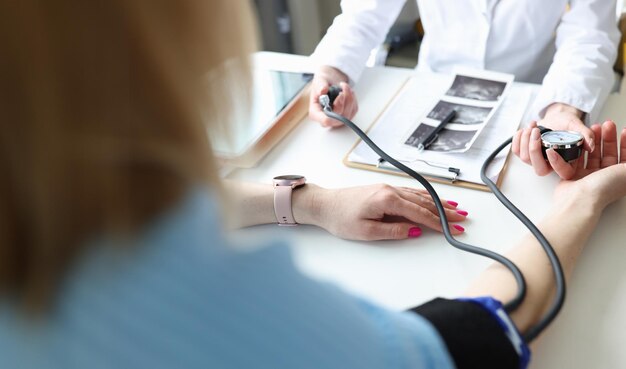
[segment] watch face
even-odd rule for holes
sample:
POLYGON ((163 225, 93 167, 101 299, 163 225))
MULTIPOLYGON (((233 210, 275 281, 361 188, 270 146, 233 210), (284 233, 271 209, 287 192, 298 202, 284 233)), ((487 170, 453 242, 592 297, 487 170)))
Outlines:
POLYGON ((572 131, 550 131, 541 135, 544 144, 551 146, 557 145, 558 146, 573 145, 582 144, 583 137, 580 133, 572 131))
POLYGON ((304 176, 298 175, 282 175, 284 176, 280 176, 274 177, 273 182, 274 186, 291 186, 292 188, 296 188, 305 184, 306 180, 304 176))
POLYGON ((292 181, 296 181, 300 180, 304 178, 302 175, 281 175, 283 176, 278 176, 273 179, 276 180, 281 180, 292 181))

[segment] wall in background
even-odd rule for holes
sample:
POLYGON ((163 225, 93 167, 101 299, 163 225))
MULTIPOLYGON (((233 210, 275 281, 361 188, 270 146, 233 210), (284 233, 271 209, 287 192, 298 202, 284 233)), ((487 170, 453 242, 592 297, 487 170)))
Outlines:
POLYGON ((294 46, 293 53, 304 55, 308 55, 312 53, 316 46, 323 36, 335 17, 341 12, 339 1, 335 0, 320 0, 316 1, 304 0, 288 0, 290 11, 292 18, 293 29, 292 38, 294 46))
MULTIPOLYGON (((311 54, 333 20, 341 11, 339 0, 254 0, 258 12, 262 38, 263 49, 265 50, 307 55, 311 54)), ((405 22, 415 20, 418 16, 417 7, 415 1, 408 0, 397 22, 405 22)))

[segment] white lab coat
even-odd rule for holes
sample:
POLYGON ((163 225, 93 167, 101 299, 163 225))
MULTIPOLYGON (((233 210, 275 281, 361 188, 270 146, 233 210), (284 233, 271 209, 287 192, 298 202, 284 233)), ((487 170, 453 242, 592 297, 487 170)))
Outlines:
MULTIPOLYGON (((448 73, 457 65, 510 73, 516 75, 516 80, 544 84, 532 106, 536 118, 542 117, 546 107, 555 102, 568 104, 586 112, 586 121, 594 122, 614 83, 613 63, 616 57, 619 39, 615 11, 615 0, 416 0, 425 32, 421 47, 417 69, 448 73)), ((353 83, 359 79, 371 50, 381 44, 402 8, 406 0, 341 0, 343 13, 337 17, 312 56, 318 64, 334 66, 348 75, 353 83)))

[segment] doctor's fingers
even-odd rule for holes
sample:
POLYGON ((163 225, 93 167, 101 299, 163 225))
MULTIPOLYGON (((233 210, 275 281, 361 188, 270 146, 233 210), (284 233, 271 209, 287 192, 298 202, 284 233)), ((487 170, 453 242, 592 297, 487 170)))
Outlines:
POLYGON ((351 103, 350 98, 345 91, 340 92, 336 98, 333 103, 332 110, 336 113, 345 117, 352 120, 352 116, 350 116, 351 109, 351 103))
POLYGON ((337 99, 338 101, 341 97, 342 99, 341 107, 343 116, 351 120, 356 114, 358 110, 358 105, 355 93, 354 92, 348 83, 342 82, 340 84, 342 91, 337 99))
POLYGON ((522 161, 527 164, 532 164, 530 160, 529 148, 530 136, 532 128, 528 127, 523 130, 520 140, 520 151, 519 156, 522 161))
POLYGON ((338 127, 343 125, 342 123, 334 119, 327 117, 322 110, 319 104, 316 103, 317 107, 311 106, 309 112, 309 119, 318 122, 322 127, 329 128, 338 127))
MULTIPOLYGON (((330 86, 330 82, 325 79, 322 78, 314 80, 309 102, 309 117, 313 120, 318 121, 324 127, 339 127, 343 125, 341 122, 328 117, 324 114, 323 109, 319 101, 320 96, 328 93, 330 86)), ((338 85, 342 90, 333 102, 332 110, 336 113, 345 117, 351 120, 355 116, 358 109, 358 105, 356 101, 356 97, 349 84, 342 82, 338 85)))
POLYGON ((512 141, 512 150, 514 154, 515 155, 519 157, 520 153, 520 146, 521 136, 523 132, 523 129, 519 129, 515 134, 512 141))
POLYGON ((617 129, 615 124, 611 121, 607 121, 602 124, 601 128, 602 142, 601 140, 602 156, 600 166, 601 168, 605 168, 609 166, 617 164, 619 161, 618 152, 617 129))
POLYGON ((529 142, 529 155, 532 166, 534 169, 536 174, 540 176, 544 176, 552 172, 552 169, 549 164, 546 160, 543 155, 540 133, 540 130, 537 128, 532 128, 530 137, 529 142))
MULTIPOLYGON (((423 225, 429 228, 442 232, 442 228, 440 218, 427 209, 410 201, 403 200, 397 202, 394 211, 389 215, 401 216, 414 223, 423 225)), ((452 234, 459 234, 465 230, 456 224, 448 223, 452 234)))
POLYGON ((342 123, 326 116, 323 111, 321 104, 319 102, 319 98, 320 96, 328 93, 329 83, 324 80, 314 80, 311 91, 309 101, 309 118, 314 121, 318 122, 323 127, 338 127, 342 125, 342 123))
POLYGON ((624 128, 621 133, 620 138, 620 162, 622 163, 626 163, 626 128, 624 128))
MULTIPOLYGON (((521 128, 515 133, 513 137, 512 144, 512 150, 515 155, 519 157, 520 157, 521 152, 522 148, 522 137, 525 131, 525 128, 521 128)), ((528 126, 527 128, 533 128, 537 126, 537 125, 536 121, 531 121, 528 126)))
POLYGON ((324 127, 337 127, 342 125, 342 123, 326 116, 323 111, 322 107, 319 103, 319 96, 328 92, 326 87, 326 91, 322 93, 311 93, 310 97, 309 106, 309 119, 320 123, 324 127))
MULTIPOLYGON (((400 191, 399 194, 402 199, 409 201, 420 206, 425 209, 426 209, 439 218, 439 213, 436 207, 434 202, 430 196, 424 196, 404 191, 400 191)), ((464 220, 468 216, 468 212, 458 209, 450 208, 446 208, 444 205, 444 209, 447 219, 454 222, 464 220)))
POLYGON ((594 131, 588 127, 579 119, 570 119, 567 125, 567 130, 576 131, 583 135, 584 139, 584 145, 583 147, 586 151, 591 152, 595 151, 596 149, 600 150, 599 144, 596 148, 596 142, 599 143, 601 142, 601 138, 596 136, 594 131))
POLYGON ((571 164, 565 161, 555 150, 551 148, 546 151, 548 160, 551 166, 560 178, 567 180, 573 179, 577 173, 577 171, 578 165, 582 166, 582 163, 579 163, 580 158, 575 161, 571 164))

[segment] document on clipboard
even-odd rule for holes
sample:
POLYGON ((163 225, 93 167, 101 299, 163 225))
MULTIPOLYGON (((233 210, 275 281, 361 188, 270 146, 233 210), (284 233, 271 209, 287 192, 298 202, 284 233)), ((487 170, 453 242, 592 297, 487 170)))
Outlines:
MULTIPOLYGON (((419 72, 408 80, 385 110, 369 129, 368 135, 374 142, 391 156, 433 181, 488 191, 480 177, 480 170, 485 160, 500 144, 513 135, 520 124, 530 100, 532 87, 514 83, 511 75, 483 71, 459 70, 454 76, 419 72), (437 125, 437 118, 448 113, 451 108, 455 109, 456 117, 442 132, 438 140, 426 150, 420 152, 416 147, 422 136, 427 134, 429 129, 437 125)), ((345 157, 344 162, 347 166, 396 174, 405 174, 380 158, 360 139, 345 157)), ((510 149, 498 154, 489 168, 487 175, 499 186, 510 149)))

